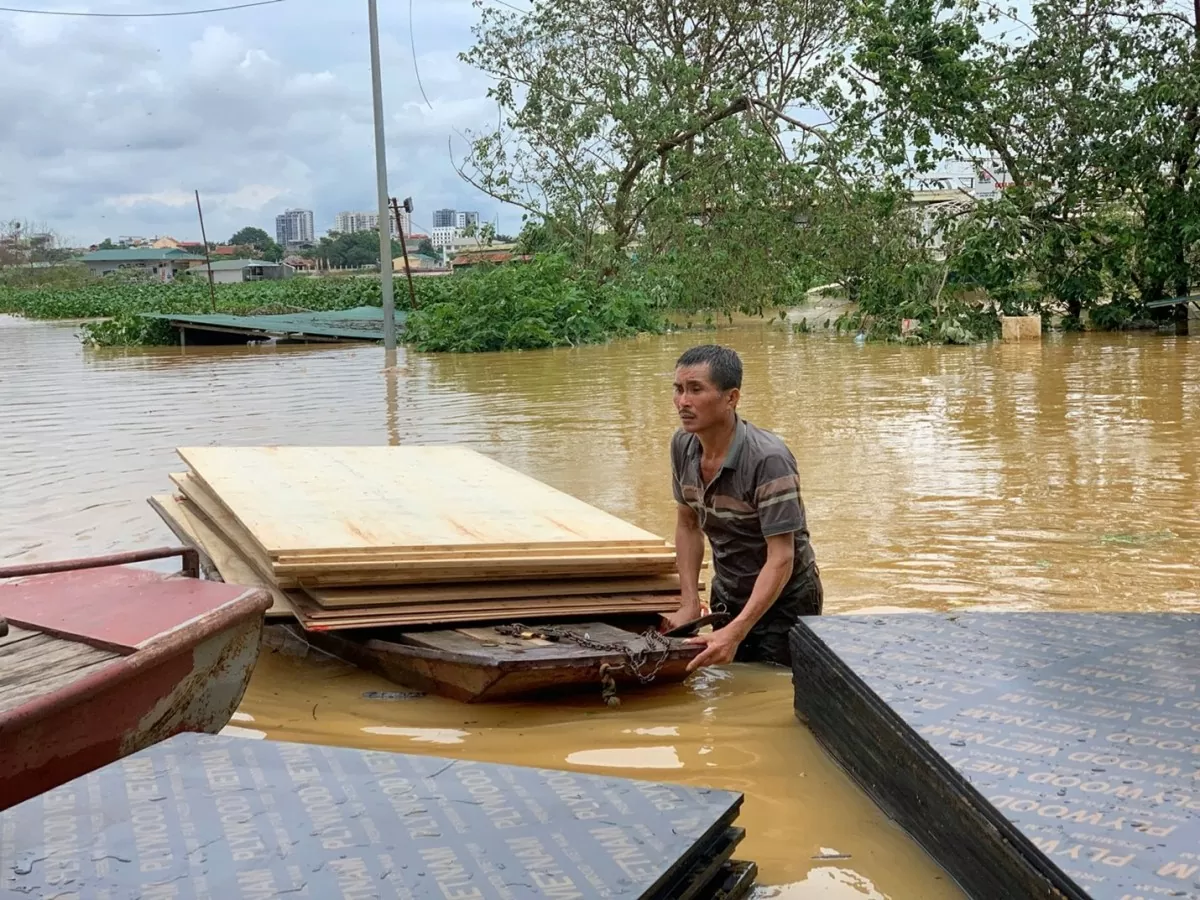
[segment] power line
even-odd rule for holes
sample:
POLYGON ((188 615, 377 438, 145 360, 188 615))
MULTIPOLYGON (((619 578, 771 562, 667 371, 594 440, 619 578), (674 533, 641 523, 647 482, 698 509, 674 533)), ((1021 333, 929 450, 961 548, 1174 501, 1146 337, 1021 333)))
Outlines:
POLYGON ((120 18, 152 18, 196 15, 244 9, 285 2, 285 0, 255 0, 257 1, 221 7, 168 12, 128 13, 114 13, 48 10, 0 7, 0 12, 8 12, 35 15, 71 17, 120 18))
POLYGON ((422 83, 420 75, 415 44, 415 35, 413 31, 413 0, 409 0, 409 20, 410 40, 415 73, 418 85, 423 97, 430 109, 434 109, 429 101, 422 83))

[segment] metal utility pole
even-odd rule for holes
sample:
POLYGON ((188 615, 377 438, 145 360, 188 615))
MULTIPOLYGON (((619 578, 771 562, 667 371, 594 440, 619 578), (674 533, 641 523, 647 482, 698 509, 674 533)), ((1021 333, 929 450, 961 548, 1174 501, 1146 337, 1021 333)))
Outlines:
POLYGON ((374 119, 380 258, 380 279, 382 299, 384 339, 385 348, 390 350, 396 347, 394 298, 393 294, 389 196, 387 186, 386 153, 384 133, 377 7, 376 0, 368 0, 374 119))
MULTIPOLYGON (((409 258, 407 253, 406 240, 398 201, 393 197, 391 203, 395 218, 396 226, 400 239, 410 295, 410 303, 411 309, 417 309, 417 302, 409 258)), ((412 211, 412 203, 411 198, 406 198, 404 202, 404 208, 410 215, 412 211)))
POLYGON ((195 195, 205 253, 206 265, 208 279, 210 290, 210 297, 213 313, 217 313, 217 307, 215 299, 215 293, 213 272, 211 266, 211 262, 204 224, 201 205, 198 190, 195 190, 195 195))

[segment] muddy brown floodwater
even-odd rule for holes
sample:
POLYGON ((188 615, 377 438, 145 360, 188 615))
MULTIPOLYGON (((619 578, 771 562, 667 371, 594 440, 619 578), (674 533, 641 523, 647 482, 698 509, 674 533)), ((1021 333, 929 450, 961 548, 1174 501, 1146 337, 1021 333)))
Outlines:
MULTIPOLYGON (((974 607, 1073 610, 1200 610, 1200 339, 1140 335, 1048 337, 1040 344, 918 349, 866 346, 759 325, 717 332, 745 358, 744 414, 787 439, 799 461, 829 613, 974 607)), ((713 336, 693 333, 577 350, 459 357, 400 353, 392 368, 377 347, 93 351, 81 349, 71 326, 0 318, 0 560, 50 559, 175 542, 145 502, 148 495, 169 491, 177 446, 193 444, 357 444, 461 442, 664 536, 674 533, 667 442, 675 424, 669 378, 678 352, 713 336)), ((405 698, 400 688, 340 664, 267 652, 260 662, 234 726, 246 734, 689 782, 745 792, 743 855, 760 863, 762 895, 792 898, 945 898, 962 896, 942 873, 841 774, 792 715, 789 674, 743 665, 700 674, 684 685, 633 695, 612 711, 590 695, 566 703, 470 707, 427 697, 405 698)))

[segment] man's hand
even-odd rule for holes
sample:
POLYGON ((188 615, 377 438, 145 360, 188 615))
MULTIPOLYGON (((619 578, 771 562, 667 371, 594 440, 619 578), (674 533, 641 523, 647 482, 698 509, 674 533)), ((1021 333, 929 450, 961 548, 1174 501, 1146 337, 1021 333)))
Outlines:
POLYGON ((730 625, 707 634, 698 635, 686 640, 686 644, 706 647, 690 661, 686 671, 690 673, 703 666, 725 664, 733 661, 738 648, 744 637, 730 625))
POLYGON ((673 613, 661 615, 661 621, 658 629, 661 634, 673 630, 699 618, 702 613, 699 602, 693 607, 682 607, 673 613))

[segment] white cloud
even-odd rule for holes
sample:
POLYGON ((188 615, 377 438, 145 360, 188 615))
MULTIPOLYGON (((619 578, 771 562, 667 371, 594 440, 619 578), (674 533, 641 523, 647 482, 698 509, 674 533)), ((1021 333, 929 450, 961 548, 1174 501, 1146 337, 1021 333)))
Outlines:
MULTIPOLYGON (((0 217, 46 221, 74 242, 87 243, 122 234, 169 234, 182 239, 199 237, 192 190, 200 189, 209 236, 223 238, 247 224, 273 231, 274 216, 288 205, 313 208, 319 230, 329 227, 340 209, 371 208, 375 202, 371 91, 365 8, 320 0, 292 0, 288 4, 201 17, 162 19, 77 19, 0 13, 0 71, 6 73, 0 108, 0 217)), ((482 127, 495 120, 495 107, 485 98, 489 80, 458 61, 457 52, 469 48, 475 13, 470 0, 413 0, 413 22, 421 79, 433 109, 423 99, 414 74, 407 4, 381 5, 381 46, 391 194, 415 198, 417 224, 426 228, 435 208, 478 209, 488 218, 500 212, 502 229, 515 230, 520 216, 474 191, 453 172, 446 139, 462 130, 482 127)), ((163 0, 126 0, 121 9, 161 12, 163 0)))

